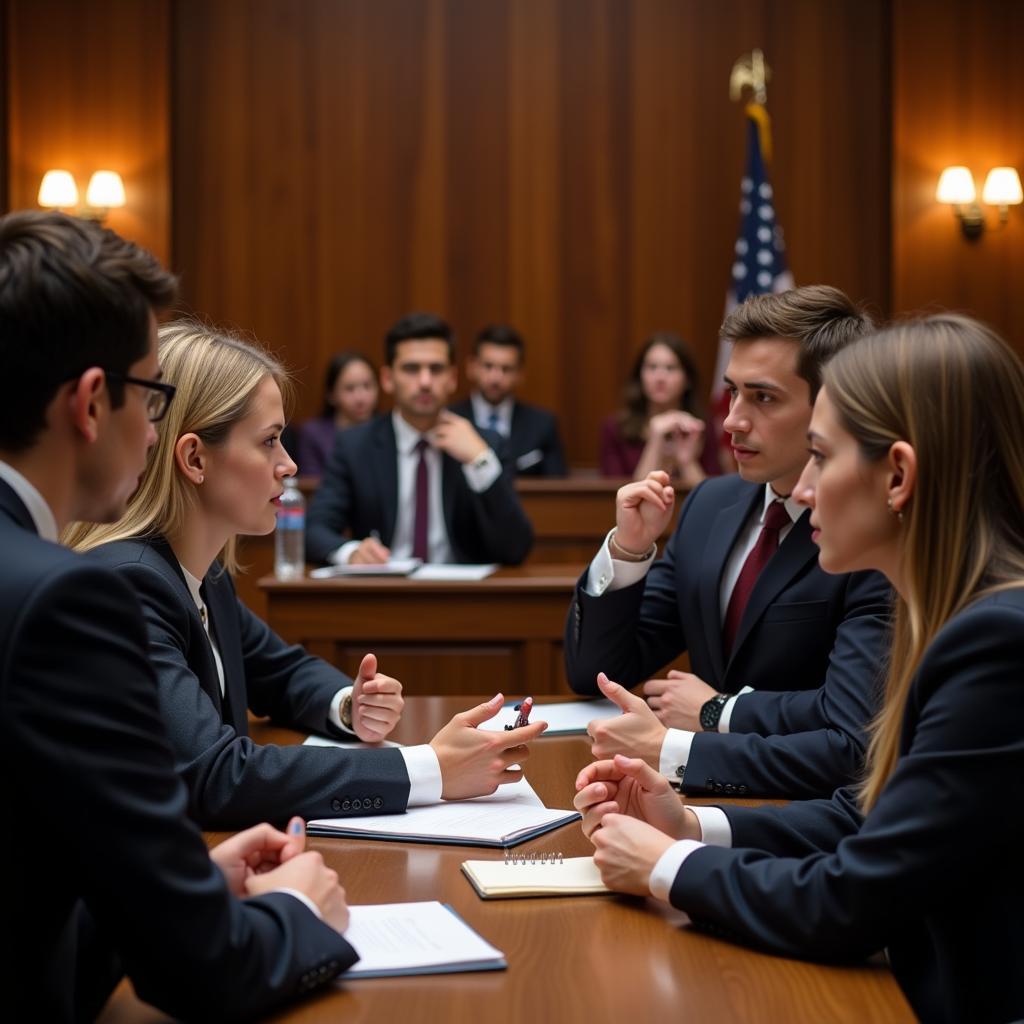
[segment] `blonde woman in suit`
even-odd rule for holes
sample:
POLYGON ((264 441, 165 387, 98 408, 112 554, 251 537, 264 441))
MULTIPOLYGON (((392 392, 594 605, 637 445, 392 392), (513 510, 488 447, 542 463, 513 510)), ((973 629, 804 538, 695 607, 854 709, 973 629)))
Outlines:
POLYGON ((500 696, 455 717, 427 745, 367 750, 255 744, 248 734, 247 711, 295 728, 373 742, 383 739, 397 723, 403 703, 399 681, 379 674, 373 654, 364 657, 355 680, 282 639, 237 599, 231 577, 237 535, 271 533, 284 480, 297 467, 280 444, 288 379, 281 365, 264 351, 236 337, 190 322, 162 326, 159 353, 163 379, 177 388, 139 488, 120 523, 74 530, 70 539, 80 550, 88 550, 131 580, 144 608, 151 658, 157 670, 160 702, 180 774, 188 786, 191 816, 205 829, 238 829, 265 818, 282 822, 295 813, 311 818, 402 812, 407 806, 480 795, 520 778, 526 743, 544 728, 541 722, 503 735, 474 728, 501 708, 500 696))

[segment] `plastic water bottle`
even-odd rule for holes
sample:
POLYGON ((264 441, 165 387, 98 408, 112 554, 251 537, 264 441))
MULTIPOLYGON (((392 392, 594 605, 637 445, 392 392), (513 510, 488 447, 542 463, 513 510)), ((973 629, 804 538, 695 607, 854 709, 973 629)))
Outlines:
POLYGON ((288 477, 283 480, 285 489, 278 502, 277 521, 275 541, 275 575, 282 580, 299 579, 303 577, 305 564, 304 535, 306 503, 294 477, 288 477))

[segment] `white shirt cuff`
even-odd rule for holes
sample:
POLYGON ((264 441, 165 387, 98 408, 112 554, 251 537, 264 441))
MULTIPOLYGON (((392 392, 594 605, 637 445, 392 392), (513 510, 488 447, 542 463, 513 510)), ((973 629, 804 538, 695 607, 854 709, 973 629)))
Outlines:
POLYGON ((328 555, 327 560, 330 564, 341 565, 348 564, 353 554, 361 544, 361 540, 350 540, 343 544, 328 555))
POLYGON ((429 743, 401 748, 400 753, 404 759, 410 782, 410 789, 407 807, 440 803, 443 785, 440 765, 435 752, 429 743))
POLYGON ((609 540, 614 528, 607 535, 601 548, 591 563, 584 589, 587 594, 596 597, 602 596, 605 592, 623 589, 636 583, 645 578, 656 556, 656 550, 652 550, 650 556, 639 562, 613 559, 610 551, 609 540))
POLYGON ((731 848, 732 844, 731 826, 727 816, 720 807, 687 805, 687 809, 695 815, 700 825, 702 834, 701 839, 704 844, 721 847, 731 848))
POLYGON ((665 902, 669 902, 672 885, 686 858, 706 844, 693 840, 685 839, 675 843, 665 851, 656 864, 651 873, 649 881, 650 892, 655 897, 665 902))
POLYGON ((500 476, 503 468, 495 452, 489 447, 484 453, 472 462, 463 464, 462 469, 468 485, 475 493, 481 493, 489 489, 500 476))
POLYGON ((340 716, 340 711, 341 705, 346 696, 352 693, 353 689, 353 685, 348 685, 338 690, 332 699, 329 709, 328 716, 329 722, 337 728, 349 735, 356 736, 355 731, 342 723, 340 716))
POLYGON ((283 887, 270 891, 284 893, 293 897, 302 903, 315 915, 318 920, 323 920, 322 914, 317 906, 308 896, 301 892, 291 888, 283 887))
POLYGON ((718 733, 729 733, 729 725, 736 702, 739 697, 747 693, 753 692, 753 687, 745 686, 729 699, 723 707, 718 726, 718 733))
POLYGON ((679 768, 684 767, 688 762, 693 739, 695 734, 691 731, 676 729, 668 729, 661 748, 659 768, 661 774, 676 782, 680 780, 679 768))

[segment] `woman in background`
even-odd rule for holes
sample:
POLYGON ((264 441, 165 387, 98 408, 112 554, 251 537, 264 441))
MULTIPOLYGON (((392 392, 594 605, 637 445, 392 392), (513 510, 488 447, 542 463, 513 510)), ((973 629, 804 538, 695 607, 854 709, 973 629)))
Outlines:
POLYGON ((705 444, 705 428, 698 396, 699 381, 693 356, 681 338, 672 332, 657 332, 646 340, 636 358, 625 388, 623 408, 602 422, 600 446, 600 469, 604 476, 642 479, 653 470, 663 469, 685 490, 692 489, 708 475, 720 473, 713 445, 705 444))
POLYGON ((778 955, 830 960, 861 958, 883 949, 915 1013, 924 1021, 1010 1021, 1024 1017, 1024 876, 1019 867, 1024 831, 1024 803, 1016 782, 1024 776, 1024 364, 992 331, 966 317, 942 315, 889 328, 850 345, 826 366, 809 433, 811 458, 793 494, 809 507, 822 568, 833 573, 878 569, 890 579, 898 597, 883 707, 873 727, 862 786, 838 790, 830 800, 794 802, 782 808, 686 808, 645 761, 626 758, 596 762, 580 773, 576 798, 605 883, 615 890, 657 896, 689 914, 693 921, 778 955))
POLYGON ((300 429, 297 454, 299 474, 303 476, 321 477, 331 452, 336 431, 369 420, 376 411, 378 399, 377 373, 371 362, 362 354, 355 352, 340 352, 333 357, 326 371, 324 408, 320 416, 307 421, 300 429))

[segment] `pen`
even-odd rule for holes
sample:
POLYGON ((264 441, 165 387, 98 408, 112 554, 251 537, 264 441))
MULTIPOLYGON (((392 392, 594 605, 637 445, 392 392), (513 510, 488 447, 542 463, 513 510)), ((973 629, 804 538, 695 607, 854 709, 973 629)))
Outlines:
POLYGON ((521 703, 514 706, 518 714, 514 724, 510 726, 506 725, 504 730, 509 731, 528 725, 529 720, 529 716, 532 709, 534 699, 530 696, 526 696, 521 703))

